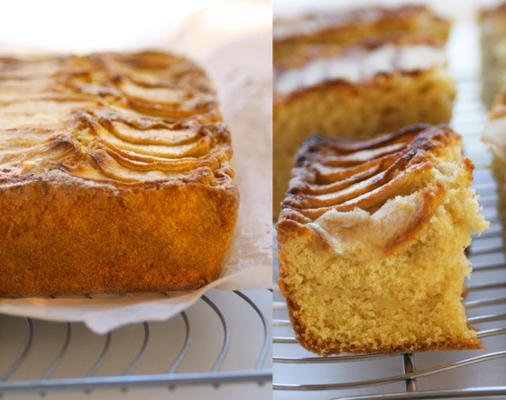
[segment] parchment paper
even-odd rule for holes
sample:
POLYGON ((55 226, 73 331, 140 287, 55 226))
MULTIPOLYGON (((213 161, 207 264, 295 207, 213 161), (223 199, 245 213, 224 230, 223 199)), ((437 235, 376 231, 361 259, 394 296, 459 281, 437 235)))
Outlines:
MULTIPOLYGON (((201 63, 213 80, 219 93, 223 113, 232 133, 236 178, 241 194, 239 218, 231 248, 221 278, 196 291, 170 292, 166 294, 157 293, 114 295, 100 295, 89 298, 77 297, 10 299, 0 299, 0 313, 57 321, 82 321, 94 332, 102 334, 125 324, 146 321, 165 320, 189 307, 211 288, 234 290, 272 287, 271 178, 272 83, 271 54, 271 33, 269 28, 255 30, 251 26, 246 30, 217 34, 212 25, 205 23, 206 14, 217 9, 195 14, 171 37, 146 45, 188 54, 201 63)), ((258 2, 253 5, 258 12, 258 2)))

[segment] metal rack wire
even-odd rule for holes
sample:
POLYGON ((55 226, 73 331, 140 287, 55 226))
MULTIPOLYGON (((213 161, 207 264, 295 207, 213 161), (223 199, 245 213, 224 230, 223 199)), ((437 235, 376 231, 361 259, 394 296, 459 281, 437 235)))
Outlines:
MULTIPOLYGON (((450 46, 450 63, 453 54, 469 56, 470 63, 457 65, 452 71, 457 83, 458 94, 455 105, 452 126, 463 136, 465 150, 477 167, 474 174, 475 190, 479 194, 484 216, 491 222, 490 229, 474 239, 469 251, 469 257, 473 265, 473 276, 468 286, 468 297, 464 303, 471 324, 479 329, 478 335, 485 345, 493 349, 486 352, 443 352, 392 354, 366 354, 319 357, 305 351, 296 341, 289 321, 285 303, 276 285, 273 298, 273 311, 274 375, 273 386, 275 399, 296 398, 307 398, 308 391, 312 391, 310 398, 337 398, 353 400, 376 399, 421 399, 506 397, 506 265, 501 224, 497 217, 495 183, 487 167, 489 156, 480 139, 486 117, 486 113, 480 100, 479 68, 473 61, 478 60, 476 42, 465 43, 463 38, 476 37, 475 29, 470 23, 460 27, 450 46), (470 386, 468 382, 472 374, 478 375, 477 384, 470 386), (480 381, 493 382, 485 386, 480 381), (421 362, 425 367, 416 368, 421 362)), ((275 258, 275 279, 278 275, 277 256, 275 258)))
MULTIPOLYGON (((97 375, 99 370, 110 355, 114 340, 115 330, 104 336, 102 348, 95 360, 82 376, 54 377, 55 371, 71 351, 71 345, 75 323, 52 323, 65 331, 58 350, 47 363, 44 372, 36 378, 26 379, 15 379, 16 373, 27 361, 32 353, 36 336, 36 321, 29 318, 24 319, 25 332, 18 332, 20 336, 25 336, 24 344, 18 356, 9 360, 5 366, 0 361, 0 396, 4 393, 33 391, 43 393, 49 390, 60 389, 84 390, 88 392, 92 389, 109 388, 113 387, 125 389, 130 387, 163 385, 172 388, 181 385, 210 384, 216 386, 229 383, 255 382, 261 385, 272 380, 272 371, 264 366, 270 364, 268 357, 271 343, 270 326, 270 318, 244 291, 222 292, 229 302, 243 302, 247 307, 248 312, 256 314, 259 328, 263 335, 254 364, 245 369, 237 370, 224 370, 223 365, 230 351, 231 339, 233 335, 229 318, 218 303, 210 296, 204 295, 198 303, 205 304, 208 313, 213 314, 208 318, 214 318, 221 329, 221 333, 212 331, 218 337, 222 337, 218 354, 212 362, 210 369, 206 369, 206 363, 202 361, 202 369, 189 372, 177 372, 189 351, 194 337, 191 319, 188 313, 192 310, 182 312, 164 324, 181 325, 184 332, 182 343, 172 360, 168 361, 165 370, 154 373, 134 373, 150 346, 166 347, 167 343, 155 344, 150 336, 152 323, 146 322, 142 323, 142 340, 133 360, 117 374, 97 375)), ((271 291, 261 290, 261 295, 266 296, 270 299, 271 291)), ((86 343, 74 344, 74 351, 78 345, 86 347, 86 343)))

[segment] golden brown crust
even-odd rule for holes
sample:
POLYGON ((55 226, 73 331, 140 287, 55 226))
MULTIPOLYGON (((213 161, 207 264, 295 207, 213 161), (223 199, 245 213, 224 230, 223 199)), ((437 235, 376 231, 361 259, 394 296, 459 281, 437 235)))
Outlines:
POLYGON ((286 93, 274 92, 273 107, 273 113, 278 113, 286 106, 296 102, 311 99, 311 96, 317 96, 326 91, 336 90, 351 98, 359 97, 363 92, 372 89, 380 89, 389 86, 389 82, 394 84, 399 81, 399 77, 403 77, 407 76, 415 78, 420 77, 420 80, 430 72, 426 70, 417 70, 413 71, 400 71, 390 74, 381 73, 376 75, 371 79, 366 82, 354 82, 344 79, 340 79, 326 80, 309 87, 302 87, 286 93))
POLYGON ((56 168, 70 176, 81 177, 97 183, 113 181, 125 185, 144 185, 148 182, 176 182, 183 178, 199 179, 212 185, 217 183, 216 176, 233 175, 228 163, 231 156, 230 135, 222 120, 214 91, 204 72, 197 66, 183 57, 155 52, 142 52, 129 54, 109 53, 63 57, 34 57, 22 59, 0 58, 0 144, 5 151, 0 160, 3 168, 0 175, 0 182, 18 181, 33 175, 42 175, 56 168), (36 157, 37 163, 29 162, 36 157))
MULTIPOLYGON (((434 159, 452 145, 460 143, 461 138, 446 125, 431 126, 426 124, 417 124, 390 134, 384 135, 371 139, 326 138, 318 136, 314 136, 306 140, 297 155, 291 181, 282 208, 279 221, 290 220, 306 223, 313 221, 327 211, 333 209, 340 211, 350 211, 357 207, 369 211, 375 211, 389 199, 399 195, 409 194, 412 189, 408 184, 425 171, 432 168, 434 159)), ((472 177, 472 164, 466 162, 469 172, 472 177)), ((434 202, 438 202, 439 196, 434 196, 434 202)), ((421 217, 420 222, 426 219, 421 217)))
POLYGON ((399 33, 410 34, 429 34, 445 43, 448 36, 451 22, 435 14, 425 6, 408 4, 395 8, 373 7, 361 8, 349 11, 328 11, 324 13, 306 15, 288 19, 279 19, 274 21, 274 39, 273 50, 275 63, 284 58, 290 57, 296 54, 307 46, 332 43, 336 45, 346 45, 366 37, 375 38, 380 38, 386 35, 399 33))
POLYGON ((159 52, 110 53, 62 57, 0 58, 0 205, 2 212, 0 219, 0 255, 0 296, 52 295, 139 291, 157 291, 199 287, 217 278, 221 270, 237 219, 239 193, 232 179, 230 134, 223 122, 212 86, 202 70, 186 58, 159 52))

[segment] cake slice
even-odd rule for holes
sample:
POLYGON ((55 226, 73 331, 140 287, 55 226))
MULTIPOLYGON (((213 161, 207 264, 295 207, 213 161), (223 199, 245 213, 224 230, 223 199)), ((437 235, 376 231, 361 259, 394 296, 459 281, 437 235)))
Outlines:
POLYGON ((461 138, 446 125, 417 124, 394 133, 371 139, 331 139, 315 136, 306 140, 298 153, 290 184, 277 225, 280 268, 279 288, 286 299, 291 320, 297 339, 306 349, 321 354, 439 350, 478 349, 482 347, 474 329, 468 327, 462 299, 464 280, 471 272, 464 250, 471 242, 471 232, 480 232, 489 226, 479 212, 480 208, 474 192, 471 188, 473 164, 466 158, 462 158, 461 138))
POLYGON ((488 109, 493 105, 496 98, 506 83, 506 2, 491 8, 480 10, 479 19, 481 46, 482 78, 482 98, 488 109))
POLYGON ((287 189, 293 158, 303 139, 314 133, 335 137, 370 136, 399 129, 414 123, 426 123, 435 124, 450 121, 453 102, 456 92, 454 82, 446 68, 446 58, 442 44, 433 38, 421 37, 394 36, 383 40, 366 40, 348 47, 322 46, 310 49, 288 63, 280 63, 275 71, 273 142, 274 162, 274 183, 273 210, 276 218, 284 193, 287 189))
POLYGON ((351 10, 329 10, 315 14, 309 14, 293 18, 282 18, 274 20, 273 29, 273 58, 275 63, 283 59, 288 58, 301 51, 307 46, 323 44, 346 45, 365 38, 378 38, 395 33, 418 34, 430 34, 445 43, 448 36, 451 22, 437 15, 425 6, 408 4, 393 8, 377 7, 370 7, 351 10))

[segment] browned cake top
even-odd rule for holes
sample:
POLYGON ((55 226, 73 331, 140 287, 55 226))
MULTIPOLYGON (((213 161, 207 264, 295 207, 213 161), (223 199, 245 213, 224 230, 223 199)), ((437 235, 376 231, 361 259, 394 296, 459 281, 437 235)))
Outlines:
POLYGON ((424 124, 419 124, 385 135, 370 139, 331 139, 318 136, 314 136, 306 140, 298 154, 287 194, 283 203, 280 220, 291 220, 303 223, 311 222, 330 210, 343 211, 351 211, 357 208, 370 212, 377 210, 388 200, 401 195, 407 195, 425 186, 423 179, 424 172, 432 170, 438 157, 460 158, 460 137, 446 125, 431 126, 424 124))
POLYGON ((375 78, 386 75, 401 74, 410 74, 436 67, 444 67, 446 63, 446 57, 441 43, 436 39, 424 36, 413 36, 394 35, 382 39, 366 40, 350 46, 343 47, 329 46, 311 46, 303 53, 287 62, 280 62, 275 69, 275 96, 277 102, 296 96, 300 92, 319 88, 324 85, 347 84, 355 85, 373 82, 375 78))
POLYGON ((89 183, 101 182, 134 185, 148 182, 197 181, 215 185, 233 175, 228 163, 231 156, 230 135, 222 120, 213 87, 202 69, 186 58, 161 52, 147 51, 138 53, 106 53, 83 56, 37 56, 21 58, 0 57, 0 185, 40 178, 81 179, 89 183))
POLYGON ((334 27, 345 27, 348 25, 373 24, 379 21, 384 20, 398 19, 413 20, 417 18, 423 17, 449 24, 446 20, 436 15, 424 5, 413 5, 407 4, 395 8, 373 7, 368 7, 345 11, 338 10, 316 13, 318 14, 309 14, 296 18, 277 19, 274 24, 273 36, 275 41, 299 36, 308 35, 334 27))

